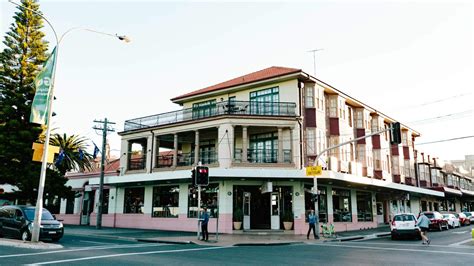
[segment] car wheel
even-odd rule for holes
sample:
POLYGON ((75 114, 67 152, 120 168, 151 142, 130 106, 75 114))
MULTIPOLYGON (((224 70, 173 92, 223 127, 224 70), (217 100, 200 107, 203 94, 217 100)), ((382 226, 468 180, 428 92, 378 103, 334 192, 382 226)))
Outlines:
POLYGON ((31 235, 29 231, 28 230, 24 230, 21 234, 21 240, 26 241, 30 241, 31 237, 31 235))
POLYGON ((440 224, 438 224, 438 230, 441 231, 442 231, 442 225, 440 224))

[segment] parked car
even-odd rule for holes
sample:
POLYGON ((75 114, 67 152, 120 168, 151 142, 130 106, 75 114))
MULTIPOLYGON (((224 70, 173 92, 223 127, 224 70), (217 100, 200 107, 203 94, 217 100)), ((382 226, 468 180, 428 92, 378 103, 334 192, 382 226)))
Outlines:
POLYGON ((467 217, 468 219, 469 217, 470 223, 473 223, 474 221, 474 212, 463 212, 467 217))
POLYGON ((392 240, 394 240, 404 236, 405 237, 409 237, 417 239, 421 239, 420 228, 416 225, 417 221, 414 214, 410 213, 400 213, 402 214, 397 214, 393 217, 393 221, 390 225, 391 232, 391 236, 392 240))
POLYGON ((457 215, 460 221, 461 226, 470 225, 470 221, 468 217, 463 213, 462 212, 460 213, 454 214, 457 215))
MULTIPOLYGON (((35 206, 13 206, 5 206, 0 208, 0 236, 8 236, 22 239, 23 241, 27 241, 31 239, 31 234, 33 227, 33 223, 35 212, 35 206)), ((62 238, 64 231, 63 224, 55 219, 55 218, 48 210, 43 208, 40 232, 40 239, 49 238, 54 242, 55 242, 62 238)))
POLYGON ((451 228, 452 228, 460 227, 460 220, 455 215, 450 213, 445 213, 447 214, 443 214, 443 218, 448 222, 448 226, 451 228))
POLYGON ((442 231, 444 227, 447 231, 449 228, 448 223, 439 212, 435 211, 430 211, 432 212, 426 211, 428 212, 423 212, 423 213, 426 217, 430 219, 431 223, 429 226, 429 229, 435 229, 441 231, 442 231))

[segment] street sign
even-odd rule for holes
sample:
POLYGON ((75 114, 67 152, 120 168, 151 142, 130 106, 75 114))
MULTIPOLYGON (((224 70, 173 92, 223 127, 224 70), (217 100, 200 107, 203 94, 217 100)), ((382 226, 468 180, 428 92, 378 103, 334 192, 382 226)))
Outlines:
POLYGON ((306 176, 317 176, 322 175, 322 166, 318 166, 320 165, 316 166, 312 166, 306 167, 306 176))

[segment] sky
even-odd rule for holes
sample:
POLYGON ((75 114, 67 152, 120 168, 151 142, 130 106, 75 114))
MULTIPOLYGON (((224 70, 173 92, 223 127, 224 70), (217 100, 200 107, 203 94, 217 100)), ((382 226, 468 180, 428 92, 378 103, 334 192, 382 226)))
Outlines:
MULTIPOLYGON (((120 155, 120 138, 117 133, 123 130, 125 120, 177 110, 181 107, 169 101, 173 97, 271 66, 297 67, 310 74, 314 74, 312 49, 324 49, 316 53, 316 77, 421 133, 416 149, 444 160, 463 159, 466 154, 474 154, 474 138, 422 144, 474 135, 474 68, 473 64, 474 6, 470 1, 365 1, 241 2, 84 1, 40 1, 40 9, 52 24, 59 36, 72 27, 82 27, 109 33, 130 36, 131 43, 121 42, 112 37, 79 30, 69 32, 60 44, 55 85, 55 94, 53 126, 58 133, 77 134, 90 139, 100 146, 102 140, 101 133, 93 129, 94 121, 106 119, 115 122, 115 131, 108 136, 113 154, 120 155)), ((0 25, 3 38, 13 20, 14 5, 2 0, 0 4, 0 25)), ((51 29, 45 24, 44 30, 52 48, 55 43, 51 29)))

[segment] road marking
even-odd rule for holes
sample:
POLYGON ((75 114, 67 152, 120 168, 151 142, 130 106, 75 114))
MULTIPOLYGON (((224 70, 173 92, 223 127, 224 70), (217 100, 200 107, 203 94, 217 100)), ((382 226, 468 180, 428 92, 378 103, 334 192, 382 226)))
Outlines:
POLYGON ((0 255, 0 258, 18 257, 23 256, 29 256, 45 254, 63 253, 70 252, 74 252, 92 250, 103 250, 108 249, 129 248, 133 248, 148 247, 159 246, 170 245, 168 244, 132 244, 130 245, 123 245, 103 246, 99 246, 84 248, 73 249, 59 250, 42 252, 32 253, 15 254, 5 255, 0 255))
POLYGON ((458 232, 451 232, 454 234, 467 234, 470 232, 468 231, 462 231, 458 232))
POLYGON ((115 244, 110 242, 105 242, 91 241, 83 240, 79 240, 79 242, 90 243, 95 244, 106 245, 115 244))
MULTIPOLYGON (((373 242, 363 241, 365 242, 359 241, 350 241, 353 242, 359 242, 360 244, 367 245, 388 245, 393 246, 391 245, 400 246, 410 246, 421 247, 421 245, 419 244, 412 244, 408 243, 404 244, 398 243, 390 243, 384 242, 386 243, 373 242)), ((465 246, 454 246, 453 244, 447 245, 449 246, 443 245, 439 245, 431 244, 428 246, 436 247, 440 247, 445 248, 449 247, 454 248, 459 248, 474 249, 473 247, 465 246)))
POLYGON ((472 239, 466 239, 466 240, 451 244, 448 246, 455 247, 456 247, 469 242, 472 241, 474 242, 474 240, 472 239))
POLYGON ((356 245, 347 245, 343 244, 339 245, 335 244, 310 244, 312 245, 324 247, 325 246, 340 247, 347 248, 364 249, 383 250, 402 251, 415 252, 436 253, 452 254, 463 255, 467 255, 474 256, 473 252, 466 253, 468 252, 445 251, 439 250, 433 250, 413 249, 392 248, 379 247, 375 247, 356 245))
POLYGON ((189 252, 194 251, 211 250, 229 248, 236 248, 233 246, 224 246, 222 247, 214 247, 200 248, 186 249, 170 250, 152 251, 144 252, 126 253, 114 254, 97 256, 85 257, 81 258, 69 259, 53 261, 41 262, 37 263, 33 263, 30 265, 40 265, 53 264, 80 261, 98 259, 116 257, 130 256, 139 255, 155 254, 170 253, 189 252))

